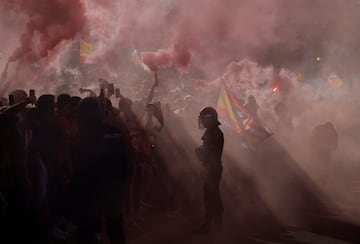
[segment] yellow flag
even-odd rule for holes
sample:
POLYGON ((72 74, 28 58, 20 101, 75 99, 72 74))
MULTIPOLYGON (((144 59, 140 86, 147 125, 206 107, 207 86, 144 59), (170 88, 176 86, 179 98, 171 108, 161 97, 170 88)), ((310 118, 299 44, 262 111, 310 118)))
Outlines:
POLYGON ((81 38, 80 41, 80 63, 84 64, 85 63, 89 63, 89 57, 92 55, 93 51, 93 43, 90 41, 84 38, 81 38))
POLYGON ((227 90, 223 85, 220 90, 220 91, 217 103, 217 108, 219 115, 227 120, 226 122, 224 121, 226 124, 230 122, 231 125, 235 131, 239 133, 241 130, 239 123, 236 118, 233 109, 231 101, 227 92, 227 90))
POLYGON ((298 81, 303 81, 305 77, 305 73, 303 71, 299 70, 296 72, 296 77, 298 81))

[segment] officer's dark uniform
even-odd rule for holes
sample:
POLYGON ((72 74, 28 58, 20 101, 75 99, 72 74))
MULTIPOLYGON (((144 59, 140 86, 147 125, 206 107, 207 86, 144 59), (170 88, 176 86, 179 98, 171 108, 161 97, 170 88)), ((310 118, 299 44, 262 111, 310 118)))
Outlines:
MULTIPOLYGON (((204 190, 204 203, 206 212, 205 221, 204 225, 202 227, 206 232, 210 226, 209 226, 213 220, 217 224, 218 228, 222 228, 222 215, 224 210, 222 201, 220 193, 219 185, 223 168, 221 159, 223 148, 224 142, 224 138, 223 133, 218 126, 220 123, 217 122, 217 115, 215 109, 209 111, 215 115, 216 123, 213 127, 207 128, 202 138, 203 144, 196 150, 196 154, 200 161, 202 162, 205 169, 204 190)), ((199 116, 202 116, 201 112, 199 116)))

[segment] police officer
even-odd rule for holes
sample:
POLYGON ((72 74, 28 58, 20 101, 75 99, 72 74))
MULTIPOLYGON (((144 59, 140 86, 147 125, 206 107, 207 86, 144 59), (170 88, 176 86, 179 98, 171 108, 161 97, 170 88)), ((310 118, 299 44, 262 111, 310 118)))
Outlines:
POLYGON ((209 233, 212 224, 214 223, 217 231, 222 231, 222 223, 223 205, 220 193, 219 185, 223 168, 221 160, 224 142, 224 138, 223 133, 219 127, 218 117, 215 109, 211 107, 206 107, 200 111, 199 118, 199 128, 206 128, 204 135, 202 137, 203 144, 195 150, 196 156, 202 163, 205 170, 204 189, 204 204, 206 213, 204 223, 195 233, 209 233))

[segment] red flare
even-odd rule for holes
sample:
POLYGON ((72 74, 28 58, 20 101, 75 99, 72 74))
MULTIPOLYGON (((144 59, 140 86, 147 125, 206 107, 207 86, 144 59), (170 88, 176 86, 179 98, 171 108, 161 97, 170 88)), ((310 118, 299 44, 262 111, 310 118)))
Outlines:
POLYGON ((272 90, 274 92, 278 92, 279 90, 279 86, 275 86, 272 90))

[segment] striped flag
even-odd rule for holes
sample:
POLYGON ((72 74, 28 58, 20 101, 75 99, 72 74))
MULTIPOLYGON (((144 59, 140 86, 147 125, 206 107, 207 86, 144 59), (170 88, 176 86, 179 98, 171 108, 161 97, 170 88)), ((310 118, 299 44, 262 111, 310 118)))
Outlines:
POLYGON ((260 143, 273 134, 270 131, 262 125, 260 121, 254 115, 247 111, 241 102, 232 94, 228 90, 224 83, 221 87, 217 103, 217 110, 219 115, 219 119, 222 124, 229 127, 244 138, 248 147, 253 147, 260 143))

